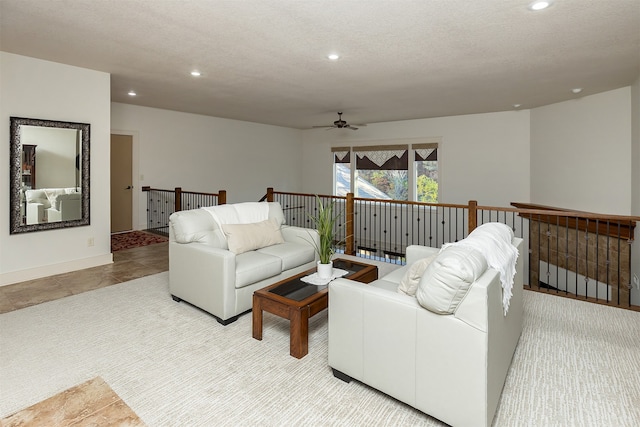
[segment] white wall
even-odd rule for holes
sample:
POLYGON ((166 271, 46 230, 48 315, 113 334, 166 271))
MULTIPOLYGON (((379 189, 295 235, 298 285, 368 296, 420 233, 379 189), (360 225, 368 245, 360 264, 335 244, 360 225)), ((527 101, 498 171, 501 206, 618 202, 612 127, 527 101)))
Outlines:
POLYGON ((26 145, 36 145, 36 173, 35 180, 37 188, 61 188, 76 187, 80 185, 76 180, 76 170, 77 134, 79 130, 73 129, 51 128, 31 126, 21 126, 21 144, 26 145))
POLYGON ((627 215, 631 214, 631 168, 632 164, 631 149, 631 87, 619 89, 534 109, 531 112, 531 203, 599 213, 627 215))
POLYGON ((302 189, 300 179, 302 174, 300 134, 299 130, 240 121, 117 103, 113 103, 111 108, 111 126, 114 133, 131 133, 138 142, 138 169, 138 183, 135 193, 139 198, 138 219, 133 226, 139 229, 146 228, 146 195, 140 193, 141 186, 163 189, 181 188, 186 191, 216 192, 226 190, 229 203, 245 201, 257 201, 265 194, 267 187, 274 187, 277 191, 298 192, 302 189))
POLYGON ((439 150, 441 203, 458 203, 465 204, 470 200, 476 200, 483 206, 508 206, 512 201, 529 202, 529 130, 530 115, 528 110, 470 115, 371 124, 356 131, 334 129, 330 130, 319 129, 303 131, 304 158, 303 191, 309 193, 332 194, 332 156, 330 150, 331 146, 348 146, 396 143, 403 143, 407 139, 416 140, 439 136, 442 140, 439 150))
POLYGON ((109 220, 109 174, 110 84, 109 74, 7 53, 0 51, 0 134, 5 136, 5 148, 1 150, 3 159, 0 164, 0 285, 26 280, 103 264, 111 262, 109 220), (8 141, 10 116, 88 123, 91 127, 90 226, 9 235, 9 180, 8 141), (95 246, 88 247, 88 238, 94 238, 95 246))

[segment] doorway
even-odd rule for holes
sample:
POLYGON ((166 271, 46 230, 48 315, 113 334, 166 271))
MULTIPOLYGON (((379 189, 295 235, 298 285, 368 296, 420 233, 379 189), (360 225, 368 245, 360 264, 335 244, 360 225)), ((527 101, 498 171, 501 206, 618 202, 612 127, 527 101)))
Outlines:
POLYGON ((133 230, 132 218, 133 214, 133 136, 129 135, 111 134, 111 161, 110 165, 111 173, 111 233, 119 233, 133 230))

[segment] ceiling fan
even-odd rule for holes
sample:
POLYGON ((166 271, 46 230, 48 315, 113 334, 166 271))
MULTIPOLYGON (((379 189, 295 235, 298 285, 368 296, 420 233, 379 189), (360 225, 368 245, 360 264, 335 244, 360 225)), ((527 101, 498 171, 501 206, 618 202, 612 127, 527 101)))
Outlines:
POLYGON ((342 112, 337 112, 338 116, 339 116, 338 120, 334 121, 333 125, 325 126, 314 126, 311 128, 319 128, 334 129, 332 128, 345 129, 356 130, 360 127, 366 126, 366 124, 351 125, 344 120, 342 118, 342 112))

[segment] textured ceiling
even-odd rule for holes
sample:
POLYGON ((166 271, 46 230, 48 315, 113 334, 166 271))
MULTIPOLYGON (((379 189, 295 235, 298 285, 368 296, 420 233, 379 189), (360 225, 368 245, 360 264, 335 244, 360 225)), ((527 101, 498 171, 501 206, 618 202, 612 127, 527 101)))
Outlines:
POLYGON ((640 0, 556 0, 549 9, 533 13, 526 8, 530 0, 185 0, 0 0, 0 50, 111 73, 112 101, 297 128, 328 124, 337 119, 336 112, 341 110, 349 123, 369 123, 509 110, 515 104, 531 108, 630 85, 640 76, 640 0), (341 59, 332 63, 325 56, 332 51, 341 54, 341 59), (188 75, 193 68, 203 73, 198 79, 188 75), (578 96, 570 91, 575 87, 585 88, 578 96), (133 99, 126 94, 132 88, 139 94, 133 99))

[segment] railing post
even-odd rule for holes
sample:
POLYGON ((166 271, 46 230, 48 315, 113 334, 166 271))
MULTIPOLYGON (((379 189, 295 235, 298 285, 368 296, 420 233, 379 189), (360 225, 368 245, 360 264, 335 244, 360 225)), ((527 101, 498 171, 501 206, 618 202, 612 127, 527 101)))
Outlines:
POLYGON ((218 205, 222 205, 226 204, 226 190, 219 190, 218 195, 218 205))
POLYGON ((346 198, 346 208, 345 217, 346 225, 345 254, 350 255, 355 255, 354 223, 354 193, 347 193, 346 198))
POLYGON ((469 235, 477 226, 477 201, 473 200, 468 202, 468 227, 469 227, 468 231, 469 235))
POLYGON ((176 187, 175 190, 174 194, 175 202, 175 212, 178 212, 182 210, 181 207, 181 194, 182 192, 181 187, 176 187))
POLYGON ((273 202, 274 200, 274 190, 272 187, 268 187, 267 190, 267 201, 269 202, 273 202))

